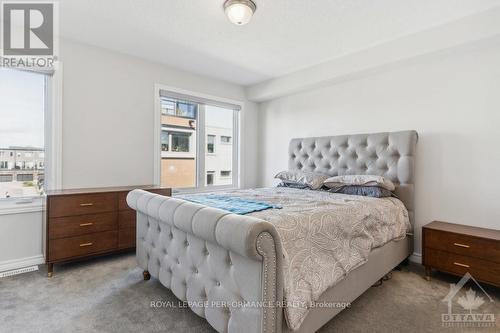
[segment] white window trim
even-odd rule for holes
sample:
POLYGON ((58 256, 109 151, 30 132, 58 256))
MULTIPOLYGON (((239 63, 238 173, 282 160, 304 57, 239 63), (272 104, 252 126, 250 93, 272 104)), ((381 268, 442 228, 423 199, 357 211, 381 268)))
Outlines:
MULTIPOLYGON (((237 134, 232 136, 233 152, 233 156, 232 185, 210 186, 205 186, 205 170, 197 170, 197 182, 199 186, 195 188, 190 188, 176 189, 175 193, 213 192, 223 190, 240 188, 241 184, 241 148, 240 144, 241 128, 241 120, 244 114, 244 102, 240 101, 183 89, 157 83, 154 87, 154 103, 155 107, 154 114, 154 128, 153 133, 154 137, 153 154, 154 158, 153 173, 153 183, 157 186, 161 185, 161 113, 160 90, 168 91, 205 99, 218 101, 239 106, 238 117, 233 117, 234 121, 233 126, 233 133, 237 134)), ((205 129, 200 127, 197 134, 197 141, 205 136, 205 129)), ((200 151, 204 154, 206 147, 201 147, 198 141, 197 145, 198 149, 198 156, 204 156, 200 151)))
MULTIPOLYGON (((44 174, 46 186, 45 190, 61 189, 62 185, 62 119, 63 67, 62 62, 54 62, 54 73, 47 76, 45 106, 45 125, 44 129, 45 133, 45 139, 44 174)), ((44 207, 45 196, 35 196, 31 197, 19 197, 0 199, 0 215, 25 213, 42 211, 44 207)))

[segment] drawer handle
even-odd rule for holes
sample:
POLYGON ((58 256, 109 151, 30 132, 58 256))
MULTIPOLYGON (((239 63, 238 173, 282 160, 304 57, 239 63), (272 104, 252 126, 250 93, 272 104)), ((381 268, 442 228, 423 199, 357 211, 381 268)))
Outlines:
POLYGON ((80 206, 83 207, 93 206, 93 203, 81 203, 80 206))
POLYGON ((91 242, 89 243, 85 243, 78 245, 81 247, 85 247, 93 245, 93 243, 91 242))
POLYGON ((80 224, 80 227, 91 226, 94 224, 91 222, 87 223, 84 223, 80 224))
POLYGON ((470 267, 469 265, 456 262, 452 263, 457 266, 465 267, 466 268, 470 268, 470 267))
POLYGON ((470 246, 468 245, 463 244, 459 243, 454 243, 455 246, 466 248, 470 248, 470 246))

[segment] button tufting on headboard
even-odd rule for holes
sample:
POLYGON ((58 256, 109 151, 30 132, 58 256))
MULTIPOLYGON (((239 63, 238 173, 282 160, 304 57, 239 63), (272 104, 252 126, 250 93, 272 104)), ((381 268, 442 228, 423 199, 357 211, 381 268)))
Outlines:
POLYGON ((415 148, 418 136, 416 131, 393 132, 319 137, 292 139, 289 146, 289 171, 295 171, 300 170, 317 172, 332 176, 348 174, 368 174, 381 175, 390 179, 397 185, 396 193, 408 209, 411 221, 413 224, 414 172, 415 148))

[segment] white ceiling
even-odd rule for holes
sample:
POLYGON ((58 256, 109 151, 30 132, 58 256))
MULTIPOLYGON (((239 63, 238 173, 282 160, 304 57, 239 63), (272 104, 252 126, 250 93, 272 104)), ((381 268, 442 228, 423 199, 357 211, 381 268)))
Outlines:
POLYGON ((247 26, 235 26, 226 19, 222 7, 224 0, 60 0, 61 35, 86 43, 129 54, 182 69, 244 85, 250 85, 287 74, 385 42, 500 5, 500 0, 254 0, 258 8, 253 20, 247 26))

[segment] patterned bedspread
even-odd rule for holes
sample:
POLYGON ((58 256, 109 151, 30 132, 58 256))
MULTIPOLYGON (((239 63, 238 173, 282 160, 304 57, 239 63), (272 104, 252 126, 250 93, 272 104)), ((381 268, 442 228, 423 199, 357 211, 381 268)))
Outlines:
MULTIPOLYGON (((386 198, 382 199, 331 193, 324 191, 315 191, 280 187, 231 191, 217 194, 234 196, 263 201, 268 203, 282 206, 282 209, 272 209, 248 214, 272 223, 277 230, 283 246, 284 262, 285 301, 289 304, 308 304, 318 300, 322 293, 343 279, 349 272, 365 263, 372 249, 382 246, 392 240, 402 238, 410 228, 408 213, 402 202, 395 198, 386 198)), ((298 329, 308 313, 308 308, 301 306, 286 306, 285 315, 289 327, 293 330, 298 329)))

